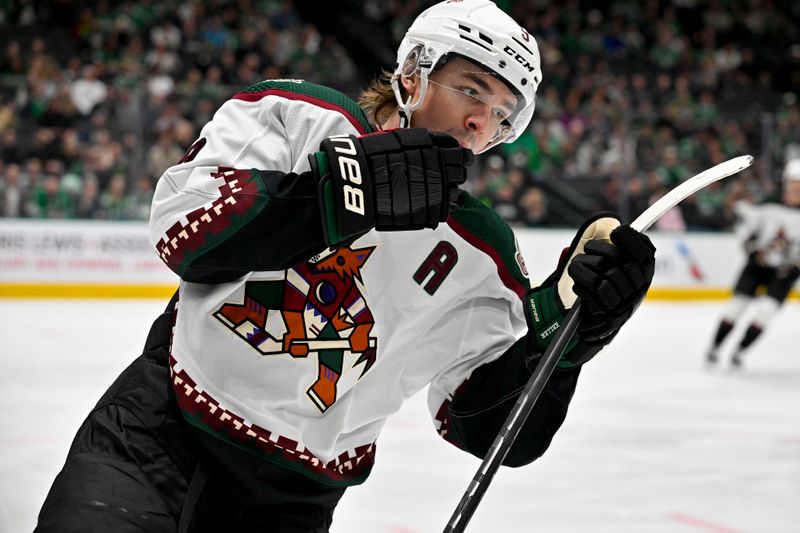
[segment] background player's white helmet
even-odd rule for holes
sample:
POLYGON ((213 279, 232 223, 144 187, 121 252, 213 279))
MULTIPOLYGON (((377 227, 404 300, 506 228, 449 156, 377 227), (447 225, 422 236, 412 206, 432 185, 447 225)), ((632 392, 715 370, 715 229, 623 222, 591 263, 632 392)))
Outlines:
POLYGON ((782 199, 784 204, 793 207, 800 207, 800 159, 791 159, 786 163, 783 174, 783 186, 782 199))
POLYGON ((792 181, 796 181, 800 180, 800 159, 792 159, 787 162, 785 166, 783 176, 783 180, 787 182, 792 181))
POLYGON ((451 53, 457 54, 485 67, 501 80, 518 96, 518 107, 508 121, 511 127, 481 151, 501 142, 512 142, 526 129, 533 115, 537 87, 542 79, 538 47, 534 38, 508 15, 489 0, 448 0, 430 7, 418 16, 408 30, 398 49, 397 64, 392 81, 392 86, 401 111, 401 126, 408 126, 413 112, 421 104, 427 90, 428 76, 442 58, 451 53), (398 80, 401 74, 408 76, 416 72, 420 77, 420 96, 416 102, 404 101, 399 89, 398 80))

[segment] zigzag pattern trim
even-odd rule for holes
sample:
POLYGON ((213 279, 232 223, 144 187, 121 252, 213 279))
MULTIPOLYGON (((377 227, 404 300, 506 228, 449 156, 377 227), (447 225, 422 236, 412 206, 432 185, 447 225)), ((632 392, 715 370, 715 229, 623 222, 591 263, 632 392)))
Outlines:
POLYGON ((443 401, 434 417, 435 428, 439 435, 446 441, 452 444, 460 449, 465 450, 464 446, 460 441, 451 427, 451 421, 449 416, 449 411, 454 397, 462 393, 467 385, 468 380, 464 380, 459 386, 453 394, 449 396, 443 401))
POLYGON ((209 207, 202 207, 186 214, 186 224, 179 221, 167 230, 166 235, 156 244, 156 249, 163 262, 172 270, 180 274, 184 271, 190 259, 221 238, 223 233, 235 226, 233 218, 239 216, 245 219, 244 215, 253 209, 257 202, 263 200, 257 181, 250 170, 239 170, 226 167, 219 167, 217 172, 212 172, 211 177, 224 179, 225 183, 219 189, 221 196, 212 202, 209 207))
POLYGON ((183 369, 177 370, 177 361, 171 354, 170 359, 170 369, 173 386, 181 410, 185 413, 199 416, 203 424, 219 436, 265 453, 265 458, 283 463, 289 461, 298 465, 313 477, 326 479, 343 485, 360 483, 369 473, 374 463, 375 443, 359 446, 354 449, 345 451, 332 461, 324 462, 296 441, 263 428, 255 424, 248 423, 241 417, 223 407, 208 393, 197 389, 196 384, 183 369))

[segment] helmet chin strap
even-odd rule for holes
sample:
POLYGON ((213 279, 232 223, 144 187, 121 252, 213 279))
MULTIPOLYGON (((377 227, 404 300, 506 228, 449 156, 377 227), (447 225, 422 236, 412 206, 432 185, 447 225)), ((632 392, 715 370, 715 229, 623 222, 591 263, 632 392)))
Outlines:
POLYGON ((428 83, 428 75, 429 67, 421 66, 419 73, 420 90, 418 99, 414 102, 412 102, 413 95, 409 95, 408 99, 404 101, 400 90, 399 81, 402 75, 401 73, 397 73, 392 76, 390 83, 399 107, 400 124, 400 128, 409 128, 411 123, 411 119, 413 112, 421 106, 424 100, 427 91, 428 83))

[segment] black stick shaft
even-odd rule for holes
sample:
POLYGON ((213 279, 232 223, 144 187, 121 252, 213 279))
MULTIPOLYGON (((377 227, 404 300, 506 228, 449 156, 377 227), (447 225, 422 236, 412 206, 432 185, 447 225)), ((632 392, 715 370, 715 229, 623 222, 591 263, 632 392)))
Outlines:
MULTIPOLYGON (((463 533, 477 506, 496 472, 525 422, 553 371, 564 349, 572 339, 580 323, 579 315, 581 302, 577 299, 530 378, 483 461, 458 505, 444 531, 446 533, 463 533)), ((719 164, 687 180, 661 198, 641 214, 631 223, 631 227, 642 233, 672 207, 693 193, 710 184, 749 167, 753 161, 752 155, 738 157, 719 164)))
POLYGON ((555 338, 545 351, 501 429, 446 526, 444 533, 463 533, 494 476, 527 419, 566 347, 573 337, 580 323, 579 311, 582 303, 578 299, 567 314, 558 331, 555 338))

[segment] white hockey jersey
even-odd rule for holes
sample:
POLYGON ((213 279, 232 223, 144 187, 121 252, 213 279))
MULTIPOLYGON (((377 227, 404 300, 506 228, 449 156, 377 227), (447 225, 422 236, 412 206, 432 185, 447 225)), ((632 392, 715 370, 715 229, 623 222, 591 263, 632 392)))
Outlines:
POLYGON ((733 206, 739 220, 736 229, 736 234, 744 241, 748 242, 751 249, 758 252, 765 265, 775 268, 783 268, 800 267, 800 209, 778 204, 767 204, 757 205, 740 201, 733 206))
POLYGON ((477 367, 498 358, 527 332, 521 300, 530 285, 511 229, 490 209, 469 196, 438 229, 403 232, 369 232, 344 249, 327 250, 319 246, 312 258, 303 244, 313 232, 317 245, 322 242, 311 174, 307 156, 318 150, 321 140, 335 134, 364 134, 371 128, 357 104, 331 89, 293 80, 274 80, 254 86, 223 104, 180 163, 166 170, 157 185, 150 223, 151 240, 165 263, 182 276, 171 348, 172 380, 179 404, 188 421, 218 437, 329 484, 348 485, 362 482, 374 462, 375 441, 385 421, 405 400, 430 384, 428 405, 438 431, 447 434, 445 413, 451 397, 477 367))

